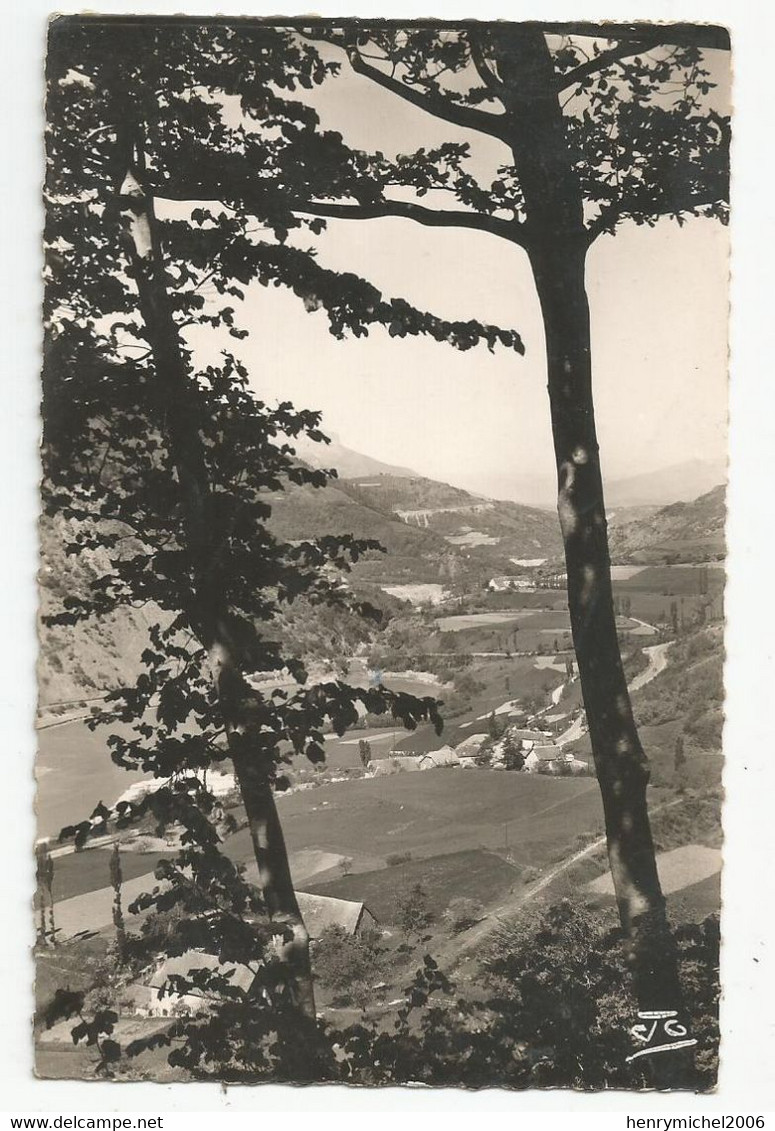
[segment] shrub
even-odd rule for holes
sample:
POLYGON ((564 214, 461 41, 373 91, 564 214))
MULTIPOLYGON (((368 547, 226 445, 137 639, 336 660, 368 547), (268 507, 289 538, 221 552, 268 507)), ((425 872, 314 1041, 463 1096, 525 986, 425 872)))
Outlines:
MULTIPOLYGON (((377 1084, 414 1082, 439 1085, 640 1089, 651 1084, 649 1059, 626 1062, 633 1045, 630 1029, 637 1010, 624 957, 621 934, 612 917, 566 899, 559 904, 525 913, 500 927, 483 956, 484 984, 470 984, 462 997, 427 954, 406 993, 406 1000, 390 1032, 383 1019, 337 1034, 345 1078, 349 1083, 377 1084)), ((686 1007, 697 1046, 694 1069, 689 1062, 680 1086, 703 1091, 715 1083, 718 1041, 718 918, 713 916, 702 924, 681 926, 675 932, 686 1007)))
POLYGON ((364 1010, 374 997, 375 984, 379 982, 384 969, 387 952, 382 943, 381 933, 375 929, 365 930, 358 935, 351 936, 338 925, 324 929, 314 946, 313 961, 315 976, 320 983, 334 991, 334 1001, 339 1004, 355 1004, 364 1010))
POLYGON ((411 887, 409 891, 400 895, 396 901, 395 923, 408 934, 415 934, 420 935, 434 922, 434 917, 428 905, 428 899, 427 892, 419 882, 411 887))
POLYGON ((444 918, 454 934, 458 933, 474 925, 482 919, 484 914, 482 905, 478 901, 468 898, 460 897, 451 901, 444 914, 444 918))

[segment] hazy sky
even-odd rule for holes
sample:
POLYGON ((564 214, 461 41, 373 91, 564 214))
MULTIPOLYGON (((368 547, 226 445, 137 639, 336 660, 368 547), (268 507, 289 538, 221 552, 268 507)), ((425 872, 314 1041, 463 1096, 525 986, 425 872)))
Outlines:
MULTIPOLYGON (((328 221, 328 230, 316 241, 323 266, 360 273, 390 296, 403 296, 418 306, 449 318, 474 318, 518 329, 527 347, 524 357, 500 349, 492 356, 484 346, 465 353, 419 338, 391 339, 385 329, 373 328, 368 338, 339 342, 328 333, 325 313, 308 314, 289 290, 251 286, 241 320, 252 332, 239 351, 250 367, 253 385, 264 399, 288 397, 301 407, 323 409, 324 423, 347 447, 483 493, 507 497, 530 477, 550 482, 553 472, 542 328, 531 275, 524 251, 488 234, 452 229, 426 229, 409 220, 391 219, 367 221, 328 221)), ((652 229, 625 225, 615 237, 601 237, 588 256, 588 285, 592 319, 592 350, 598 425, 605 475, 620 478, 692 459, 723 459, 726 433, 727 289, 727 232, 715 222, 695 220, 681 228, 665 220, 652 229)), ((470 140, 478 169, 489 172, 509 157, 499 142, 450 127, 349 72, 345 64, 345 77, 326 83, 314 97, 324 127, 340 130, 351 145, 392 154, 451 140, 470 140)))

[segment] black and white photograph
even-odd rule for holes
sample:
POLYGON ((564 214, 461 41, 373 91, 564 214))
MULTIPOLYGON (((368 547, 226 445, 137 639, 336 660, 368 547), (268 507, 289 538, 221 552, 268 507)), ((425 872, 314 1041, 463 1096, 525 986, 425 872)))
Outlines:
POLYGON ((43 1080, 197 1083, 711 1092, 718 1082, 723 804, 730 176, 733 46, 727 28, 710 23, 529 22, 514 20, 52 15, 47 26, 36 766, 34 1074, 43 1080))

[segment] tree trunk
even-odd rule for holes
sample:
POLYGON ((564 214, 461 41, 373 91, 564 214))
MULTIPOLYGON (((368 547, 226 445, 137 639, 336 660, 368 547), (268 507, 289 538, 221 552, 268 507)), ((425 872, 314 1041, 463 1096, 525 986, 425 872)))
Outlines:
POLYGON ((640 1006, 646 1010, 676 1009, 680 1000, 675 950, 659 881, 647 810, 648 764, 635 725, 618 643, 613 603, 605 507, 592 395, 589 311, 584 285, 584 252, 570 253, 566 245, 551 248, 544 245, 530 253, 544 320, 552 426, 558 481, 558 509, 565 551, 570 619, 589 732, 604 808, 609 858, 621 921, 628 938, 640 1006))
POLYGON ((122 890, 123 878, 121 864, 119 843, 115 842, 113 847, 110 866, 110 876, 114 894, 114 899, 112 913, 113 921, 116 932, 116 947, 118 963, 122 965, 126 962, 127 954, 127 941, 122 901, 122 890))
MULTIPOLYGON (((607 528, 592 387, 589 310, 585 284, 586 234, 581 189, 570 159, 565 123, 557 95, 554 67, 542 29, 537 25, 502 25, 494 44, 510 133, 510 143, 524 198, 526 246, 534 276, 544 323, 551 416, 558 485, 558 510, 565 552, 570 619, 590 738, 603 804, 609 861, 638 1002, 641 1012, 682 1010, 676 949, 657 872, 647 808, 648 764, 636 729, 620 653, 614 615, 607 528)), ((655 1082, 666 1085, 685 1083, 691 1070, 685 1050, 676 1055, 652 1057, 655 1082)))
POLYGON ((280 945, 280 953, 289 970, 291 991, 296 1006, 303 1015, 314 1021, 316 1012, 310 957, 310 940, 296 897, 284 838, 269 773, 270 766, 267 754, 256 750, 257 739, 239 705, 255 695, 241 672, 234 664, 228 630, 224 625, 221 631, 215 631, 209 650, 211 668, 227 723, 229 746, 236 777, 244 803, 263 896, 269 916, 290 935, 280 945))
POLYGON ((297 902, 269 775, 271 752, 262 747, 243 716, 250 701, 256 697, 240 670, 238 653, 228 631, 228 610, 224 608, 219 586, 212 574, 213 547, 212 494, 184 356, 169 300, 158 227, 152 199, 142 186, 142 155, 130 141, 125 175, 119 194, 128 252, 138 290, 140 308, 152 353, 163 429, 167 437, 180 484, 187 550, 191 558, 194 581, 192 592, 193 618, 211 661, 213 681, 226 725, 235 772, 248 818, 264 901, 270 918, 292 933, 291 941, 282 944, 281 952, 289 968, 291 988, 299 1011, 313 1021, 316 1016, 308 936, 297 902))

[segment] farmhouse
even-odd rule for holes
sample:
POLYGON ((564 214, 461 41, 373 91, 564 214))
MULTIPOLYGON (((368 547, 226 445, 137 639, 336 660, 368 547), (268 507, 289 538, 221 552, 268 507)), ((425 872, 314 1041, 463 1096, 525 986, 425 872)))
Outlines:
POLYGON ((422 754, 418 758, 420 769, 425 769, 438 768, 450 766, 459 766, 460 760, 455 750, 448 745, 446 745, 437 750, 422 754))
POLYGON ((534 746, 526 758, 524 768, 527 772, 547 774, 585 774, 589 772, 588 762, 577 760, 570 752, 566 752, 562 747, 551 744, 534 746))
POLYGON ((376 927, 376 919, 364 903, 309 893, 296 892, 299 908, 307 930, 312 939, 318 938, 325 929, 335 926, 339 927, 352 937, 359 934, 365 929, 376 927))
POLYGON ((485 733, 477 733, 468 736, 455 747, 455 752, 459 759, 464 758, 473 758, 478 754, 482 746, 489 736, 485 733))
MULTIPOLYGON (((160 997, 160 992, 170 978, 183 977, 189 982, 196 982, 198 975, 204 983, 204 972, 211 972, 222 978, 232 987, 247 993, 251 988, 256 974, 247 965, 236 963, 220 963, 216 955, 196 950, 190 950, 182 955, 161 959, 149 979, 130 984, 122 991, 123 1003, 135 1015, 147 1017, 172 1017, 186 1012, 195 1013, 207 1008, 211 995, 206 986, 194 986, 186 993, 166 992, 160 997)), ((327 927, 338 926, 350 936, 358 935, 362 930, 376 926, 376 919, 364 903, 296 891, 299 908, 311 939, 318 938, 327 927)))
POLYGON ((370 766, 372 776, 386 776, 402 772, 416 772, 445 767, 459 766, 461 762, 456 752, 448 745, 438 750, 416 755, 405 755, 391 754, 388 758, 378 759, 372 759, 370 766))
POLYGON ((246 992, 251 988, 256 974, 248 967, 240 964, 220 963, 215 955, 191 949, 183 955, 162 959, 147 982, 136 982, 126 988, 126 997, 133 1012, 141 1016, 154 1017, 171 1017, 183 1012, 199 1012, 207 1007, 209 995, 207 989, 194 987, 186 994, 168 992, 161 996, 159 992, 170 977, 180 976, 189 981, 195 980, 198 972, 213 972, 222 977, 233 987, 246 992))
POLYGON ((525 759, 524 769, 528 772, 553 773, 558 772, 559 763, 569 757, 565 755, 560 747, 552 744, 534 745, 525 759))
POLYGON ((488 590, 495 592, 516 591, 523 592, 532 593, 536 591, 536 585, 530 577, 508 575, 493 577, 488 584, 488 590))

